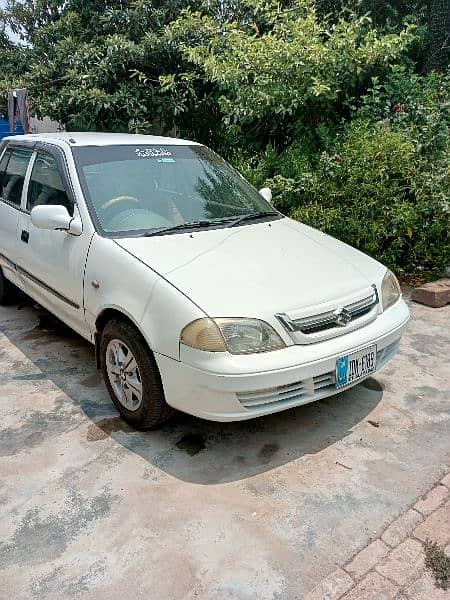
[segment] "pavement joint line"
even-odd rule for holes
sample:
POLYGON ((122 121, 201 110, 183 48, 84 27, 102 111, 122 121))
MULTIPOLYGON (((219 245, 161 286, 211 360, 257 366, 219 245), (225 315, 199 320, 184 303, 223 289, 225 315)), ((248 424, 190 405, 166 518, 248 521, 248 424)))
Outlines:
MULTIPOLYGON (((389 557, 393 550, 394 550, 400 546, 402 542, 396 546, 392 548, 390 552, 378 562, 368 571, 364 575, 360 580, 356 580, 350 576, 356 584, 365 579, 369 574, 374 573, 385 579, 389 581, 398 588, 399 593, 405 588, 409 586, 420 578, 427 569, 423 568, 418 571, 418 576, 414 578, 414 580, 406 582, 406 583, 400 586, 396 581, 387 575, 378 571, 377 572, 377 567, 380 563, 380 562, 389 557)), ((355 586, 352 586, 346 593, 350 592, 355 586)), ((422 545, 423 547, 423 543, 421 540, 417 540, 422 545)), ((345 598, 345 596, 341 596, 341 598, 345 598)))
MULTIPOLYGON (((440 486, 450 489, 450 470, 438 479, 428 490, 423 493, 408 507, 385 527, 381 533, 352 556, 341 568, 350 578, 354 584, 344 592, 337 596, 333 596, 333 600, 346 599, 357 586, 367 579, 370 575, 375 573, 380 577, 388 581, 398 589, 394 597, 399 600, 406 597, 404 593, 407 589, 424 576, 423 575, 429 571, 424 565, 416 571, 412 580, 407 580, 401 585, 386 574, 378 572, 377 568, 383 561, 388 559, 396 549, 408 540, 413 540, 419 543, 424 550, 424 541, 418 538, 414 533, 417 527, 432 515, 443 507, 446 499, 444 498, 429 514, 423 514, 414 507, 418 501, 427 497, 432 491, 440 486), (391 525, 398 519, 399 519, 410 510, 414 510, 420 516, 420 520, 413 528, 410 534, 405 537, 402 541, 393 546, 382 540, 382 536, 391 525), (376 561, 362 576, 358 577, 352 574, 352 570, 348 570, 348 566, 354 561, 356 557, 377 540, 382 541, 389 549, 386 555, 379 557, 376 561)), ((314 587, 314 589, 319 588, 321 582, 314 587)), ((328 577, 333 574, 331 572, 328 577)))
POLYGON ((440 485, 442 485, 446 487, 450 490, 450 473, 449 473, 445 476, 444 476, 440 483, 440 485))

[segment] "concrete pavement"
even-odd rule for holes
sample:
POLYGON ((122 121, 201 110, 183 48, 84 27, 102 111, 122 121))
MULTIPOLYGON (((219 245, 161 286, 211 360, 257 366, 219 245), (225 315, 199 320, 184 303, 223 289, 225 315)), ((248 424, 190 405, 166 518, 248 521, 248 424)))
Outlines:
POLYGON ((387 600, 395 598, 399 600, 448 600, 450 596, 450 472, 415 503, 412 507, 390 524, 380 536, 363 549, 346 564, 322 580, 307 596, 307 600, 387 600), (438 557, 434 546, 430 552, 429 543, 437 544, 438 557))
POLYGON ((450 468, 450 307, 434 309, 414 304, 411 323, 398 356, 373 378, 336 397, 258 420, 239 423, 216 424, 181 415, 157 432, 136 433, 119 420, 95 367, 92 347, 43 311, 30 306, 0 308, 0 598, 149 598, 304 599, 311 590, 377 538, 450 468))

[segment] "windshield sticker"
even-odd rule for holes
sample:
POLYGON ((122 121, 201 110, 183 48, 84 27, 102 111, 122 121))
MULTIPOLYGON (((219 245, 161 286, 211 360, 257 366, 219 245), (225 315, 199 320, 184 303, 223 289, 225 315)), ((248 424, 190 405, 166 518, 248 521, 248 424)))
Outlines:
POLYGON ((171 157, 173 153, 161 147, 159 148, 136 148, 135 151, 136 155, 141 158, 145 158, 150 157, 154 158, 171 157))

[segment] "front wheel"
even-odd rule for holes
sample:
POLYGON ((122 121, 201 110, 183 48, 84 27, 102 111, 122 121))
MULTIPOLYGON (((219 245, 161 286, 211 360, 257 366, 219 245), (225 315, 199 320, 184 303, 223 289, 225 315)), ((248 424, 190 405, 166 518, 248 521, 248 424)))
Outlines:
POLYGON ((100 348, 102 373, 108 390, 113 402, 123 418, 132 426, 141 430, 154 428, 160 425, 170 418, 174 411, 165 401, 163 389, 158 369, 154 359, 140 333, 130 324, 117 320, 112 320, 105 327, 101 335, 100 348))

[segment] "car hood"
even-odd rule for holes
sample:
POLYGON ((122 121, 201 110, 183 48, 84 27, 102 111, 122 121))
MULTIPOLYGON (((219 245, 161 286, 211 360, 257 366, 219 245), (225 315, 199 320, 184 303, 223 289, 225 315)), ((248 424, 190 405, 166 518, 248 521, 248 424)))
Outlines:
POLYGON ((185 294, 210 316, 261 317, 278 312, 287 312, 313 306, 351 295, 381 281, 386 269, 377 262, 351 247, 314 229, 287 218, 278 220, 249 224, 231 228, 223 228, 148 237, 115 239, 116 243, 162 276, 185 294))

